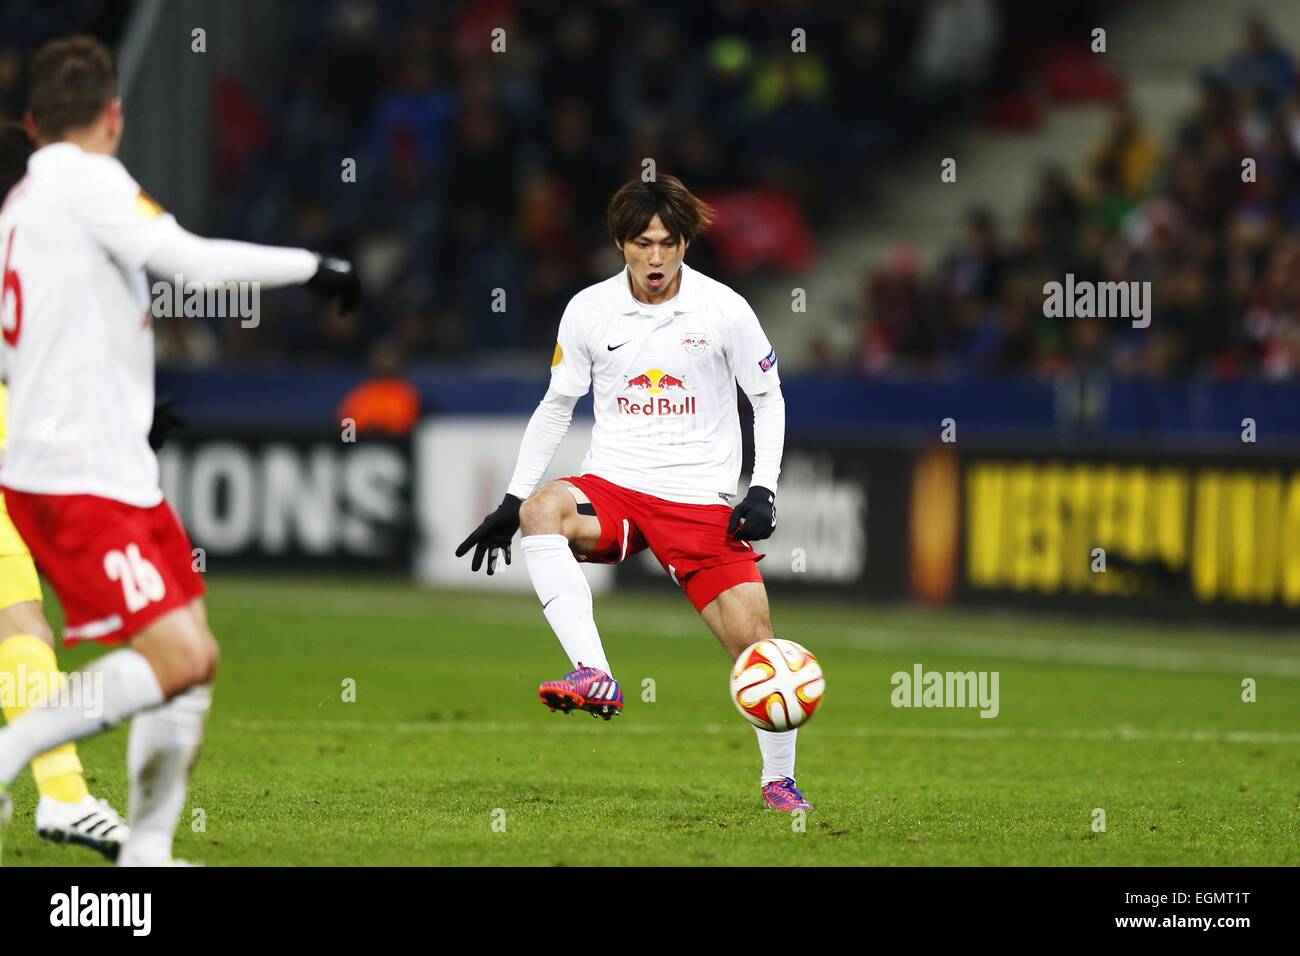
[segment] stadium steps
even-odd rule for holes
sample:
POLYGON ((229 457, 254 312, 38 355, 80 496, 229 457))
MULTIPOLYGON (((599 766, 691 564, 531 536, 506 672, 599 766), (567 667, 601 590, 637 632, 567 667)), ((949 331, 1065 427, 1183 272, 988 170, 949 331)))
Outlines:
MULTIPOLYGON (((881 169, 875 177, 876 195, 859 208, 860 227, 848 222, 818 234, 819 266, 808 275, 771 277, 746 283, 745 290, 787 369, 804 366, 811 341, 821 336, 838 357, 851 354, 863 308, 865 279, 901 242, 914 246, 924 268, 932 268, 960 236, 962 215, 974 204, 988 205, 998 216, 1004 236, 1011 238, 1043 163, 1058 162, 1074 172, 1107 123, 1106 105, 1051 104, 1039 129, 1027 135, 992 132, 971 122, 937 135, 881 169), (957 181, 939 188, 940 161, 948 155, 957 159, 957 181), (807 313, 790 313, 791 290, 796 287, 806 290, 807 313)), ((1294 14, 1295 0, 1260 0, 1249 6, 1217 0, 1151 0, 1116 7, 1116 19, 1106 24, 1108 54, 1128 83, 1129 93, 1148 130, 1161 141, 1195 101, 1197 74, 1207 67, 1223 63, 1239 43, 1243 17, 1252 10, 1261 13, 1290 48, 1300 52, 1300 18, 1294 14)))

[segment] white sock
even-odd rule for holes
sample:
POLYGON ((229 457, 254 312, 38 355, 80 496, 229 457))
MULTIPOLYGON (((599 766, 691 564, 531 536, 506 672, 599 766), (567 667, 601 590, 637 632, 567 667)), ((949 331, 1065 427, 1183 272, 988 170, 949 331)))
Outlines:
POLYGON ((789 777, 794 778, 797 729, 784 732, 774 732, 755 727, 763 762, 760 786, 789 777))
POLYGON ((125 648, 105 655, 91 662, 82 673, 72 674, 53 697, 19 716, 0 731, 0 782, 11 783, 34 757, 62 744, 84 738, 111 728, 136 713, 162 703, 163 694, 151 665, 145 657, 133 649, 125 648))
POLYGON ((521 541, 526 567, 535 590, 543 606, 543 612, 575 668, 582 666, 594 667, 612 675, 593 616, 593 603, 591 590, 567 539, 561 534, 526 535, 521 541))
POLYGON ((119 860, 119 866, 157 865, 171 860, 174 833, 184 806, 190 774, 197 759, 205 722, 211 703, 211 684, 189 688, 162 706, 136 716, 131 723, 127 761, 131 785, 128 820, 131 834, 119 860))

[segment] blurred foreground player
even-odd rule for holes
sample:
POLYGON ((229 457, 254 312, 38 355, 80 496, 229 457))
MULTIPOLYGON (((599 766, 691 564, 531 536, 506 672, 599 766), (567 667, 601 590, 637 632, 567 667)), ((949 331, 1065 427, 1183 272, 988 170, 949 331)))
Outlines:
POLYGON ((0 206, 0 328, 3 332, 3 368, 10 387, 9 444, 0 480, 12 520, 64 607, 66 643, 87 640, 129 645, 101 656, 46 699, 0 728, 0 822, 13 812, 9 784, 36 755, 132 719, 128 748, 130 832, 118 865, 172 865, 173 836, 202 737, 218 656, 203 604, 204 583, 192 565, 191 542, 160 492, 157 460, 148 439, 154 412, 154 336, 146 271, 191 282, 251 281, 270 287, 304 282, 355 307, 360 288, 349 264, 301 250, 204 239, 186 232, 147 195, 114 157, 123 132, 123 115, 111 53, 92 37, 76 37, 47 43, 33 58, 27 126, 37 145, 23 177, 0 206), (95 688, 93 707, 85 688, 95 688))
MULTIPOLYGON (((773 636, 768 599, 751 542, 771 536, 776 522, 774 498, 783 449, 785 412, 774 351, 748 303, 730 288, 689 268, 683 261, 690 242, 710 224, 712 211, 672 176, 652 182, 633 180, 617 191, 608 208, 609 233, 627 265, 620 273, 575 295, 561 318, 549 389, 527 426, 512 481, 501 505, 457 549, 458 557, 475 548, 472 569, 493 573, 499 550, 510 561, 510 540, 521 527, 525 564, 547 618, 575 668, 562 679, 541 684, 539 697, 554 710, 581 709, 608 719, 622 711, 622 690, 612 675, 593 616, 592 593, 577 562, 617 563, 648 547, 674 583, 680 587, 733 660, 750 644, 773 636), (576 400, 593 389, 595 425, 581 472, 536 488, 568 428, 576 400), (755 461, 747 496, 733 508, 742 452, 736 389, 738 382, 754 408, 755 461)), ((763 764, 760 786, 765 803, 776 810, 811 809, 794 784, 796 730, 777 734, 756 728, 763 764)))
MULTIPOLYGON (((0 706, 7 721, 16 717, 64 680, 55 656, 53 634, 44 616, 42 590, 28 549, 10 520, 0 493, 0 706)), ((90 795, 75 744, 67 743, 33 759, 31 766, 39 797, 33 818, 38 835, 54 842, 83 844, 115 860, 128 834, 128 827, 112 807, 90 795)), ((0 202, 24 174, 33 146, 23 126, 13 123, 0 127, 0 202)), ((7 388, 0 383, 0 465, 4 456, 8 398, 7 388)))

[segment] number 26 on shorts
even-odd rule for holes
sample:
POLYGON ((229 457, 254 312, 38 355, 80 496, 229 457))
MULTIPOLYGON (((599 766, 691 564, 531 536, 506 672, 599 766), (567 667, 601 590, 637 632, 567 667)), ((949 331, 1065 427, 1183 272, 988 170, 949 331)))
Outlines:
POLYGON ((128 612, 133 613, 142 609, 148 604, 162 599, 165 594, 165 583, 157 568, 141 554, 136 543, 129 543, 124 550, 112 550, 106 553, 103 560, 104 570, 109 580, 121 582, 128 612))

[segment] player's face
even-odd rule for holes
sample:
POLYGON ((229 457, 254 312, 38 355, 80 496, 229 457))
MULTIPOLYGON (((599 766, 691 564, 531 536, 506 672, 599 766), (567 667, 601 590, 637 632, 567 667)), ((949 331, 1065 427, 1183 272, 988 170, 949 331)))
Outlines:
POLYGON ((633 294, 638 300, 652 304, 667 300, 676 295, 680 284, 680 269, 688 243, 670 234, 656 214, 641 234, 620 247, 629 268, 633 294))

